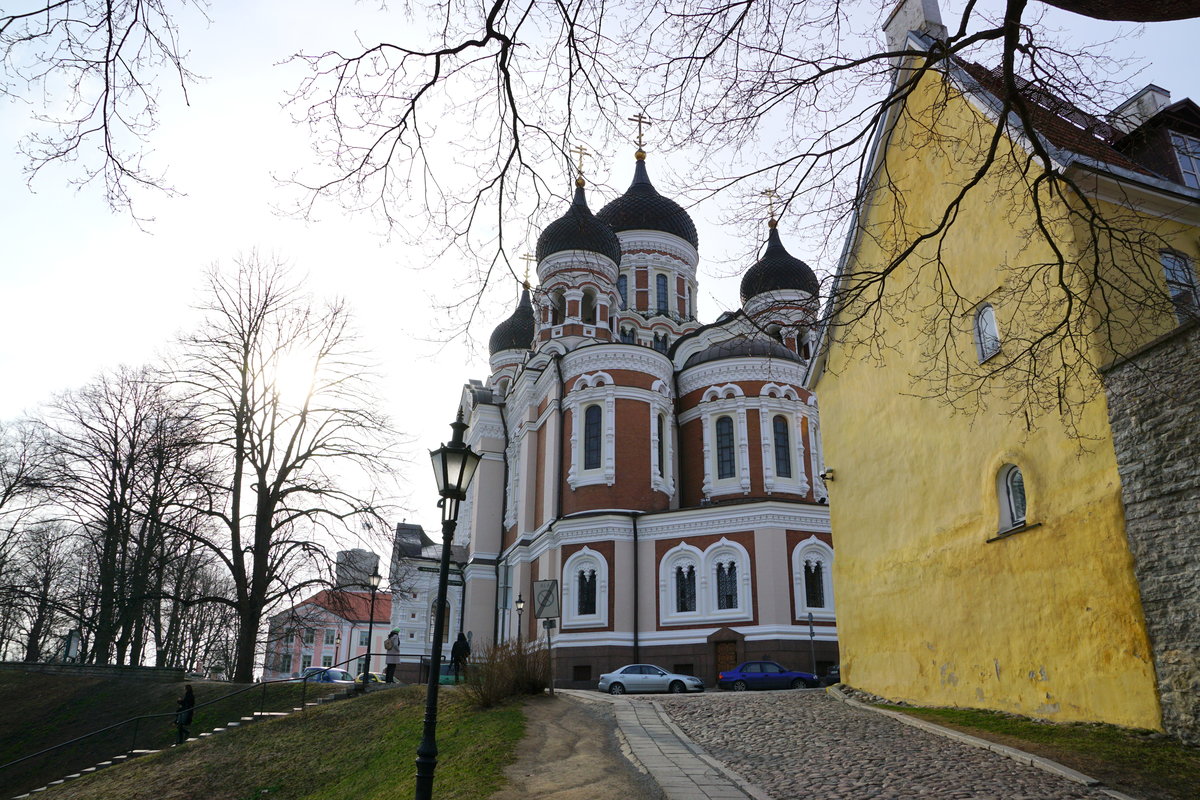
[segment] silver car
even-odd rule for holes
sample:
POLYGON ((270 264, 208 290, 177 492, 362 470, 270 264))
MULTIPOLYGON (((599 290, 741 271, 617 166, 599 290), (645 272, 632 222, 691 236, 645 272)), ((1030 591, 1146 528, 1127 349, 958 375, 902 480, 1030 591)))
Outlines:
POLYGON ((700 678, 688 675, 670 673, 656 666, 647 664, 635 664, 622 667, 614 671, 600 676, 598 687, 600 691, 616 695, 637 692, 662 692, 679 693, 704 691, 704 685, 700 678))

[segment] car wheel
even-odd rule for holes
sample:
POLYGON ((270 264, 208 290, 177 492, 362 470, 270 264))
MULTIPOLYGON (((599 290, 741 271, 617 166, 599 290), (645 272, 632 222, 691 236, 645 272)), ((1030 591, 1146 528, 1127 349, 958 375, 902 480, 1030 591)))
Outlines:
POLYGON ((792 689, 796 689, 805 688, 807 685, 805 681, 801 678, 797 678, 792 680, 790 687, 792 689))
POLYGON ((734 682, 732 687, 734 691, 746 691, 748 687, 744 680, 739 680, 734 682))
POLYGON ((620 683, 612 683, 608 691, 612 695, 623 695, 625 692, 625 687, 620 683))
POLYGON ((669 689, 670 693, 684 693, 686 690, 686 688, 682 682, 678 681, 674 681, 670 684, 669 689))

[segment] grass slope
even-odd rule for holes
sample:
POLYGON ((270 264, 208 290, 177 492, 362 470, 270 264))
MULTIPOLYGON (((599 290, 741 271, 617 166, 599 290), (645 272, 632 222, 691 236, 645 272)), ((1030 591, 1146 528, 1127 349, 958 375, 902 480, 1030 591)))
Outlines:
MULTIPOLYGON (((424 707, 424 688, 408 687, 374 692, 362 698, 324 705, 289 717, 263 722, 136 760, 54 788, 39 796, 50 800, 230 800, 388 800, 413 794, 416 748, 420 738, 424 707)), ((524 717, 519 704, 479 711, 468 707, 459 691, 443 691, 438 724, 439 761, 434 788, 438 800, 474 800, 488 796, 503 784, 502 768, 514 760, 516 747, 524 732, 524 717)))
POLYGON ((1146 800, 1193 800, 1200 797, 1200 748, 1188 747, 1160 735, 1098 724, 1063 724, 1047 723, 997 712, 955 708, 920 708, 884 705, 884 707, 1051 759, 1099 780, 1107 786, 1146 800))
MULTIPOLYGON (((157 749, 175 742, 173 713, 183 690, 181 683, 166 683, 129 678, 71 677, 4 670, 0 675, 0 764, 138 716, 158 713, 165 716, 137 723, 136 737, 132 723, 0 772, 0 785, 14 796, 134 748, 157 749)), ((191 730, 194 735, 260 710, 284 710, 300 704, 302 688, 299 684, 268 684, 264 709, 262 693, 258 688, 198 709, 191 730)), ((192 682, 198 704, 204 704, 245 687, 225 682, 192 682)), ((309 700, 332 690, 329 685, 308 687, 309 700)))

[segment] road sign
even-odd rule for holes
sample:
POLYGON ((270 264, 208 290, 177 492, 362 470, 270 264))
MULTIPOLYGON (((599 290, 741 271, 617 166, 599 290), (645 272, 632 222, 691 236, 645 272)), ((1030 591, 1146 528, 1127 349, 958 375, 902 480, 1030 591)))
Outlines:
POLYGON ((547 630, 551 630, 555 629, 556 625, 556 619, 548 618, 543 620, 543 627, 547 630))
POLYGON ((534 595, 534 605, 535 617, 542 619, 560 617, 560 611, 558 585, 558 580, 533 581, 534 595))

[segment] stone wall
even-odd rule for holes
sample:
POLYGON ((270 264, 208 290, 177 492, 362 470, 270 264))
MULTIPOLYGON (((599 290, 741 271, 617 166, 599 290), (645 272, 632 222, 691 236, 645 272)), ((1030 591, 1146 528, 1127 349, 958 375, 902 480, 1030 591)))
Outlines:
POLYGON ((1165 730, 1187 742, 1200 743, 1200 325, 1191 322, 1105 370, 1105 381, 1130 543, 1157 671, 1165 730))
POLYGON ((18 671, 35 672, 67 676, 85 676, 127 678, 165 682, 177 682, 185 680, 185 670, 181 668, 169 668, 61 663, 30 662, 0 662, 0 669, 18 671))

